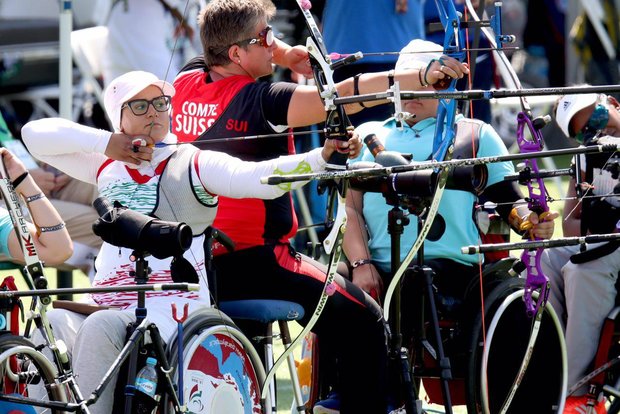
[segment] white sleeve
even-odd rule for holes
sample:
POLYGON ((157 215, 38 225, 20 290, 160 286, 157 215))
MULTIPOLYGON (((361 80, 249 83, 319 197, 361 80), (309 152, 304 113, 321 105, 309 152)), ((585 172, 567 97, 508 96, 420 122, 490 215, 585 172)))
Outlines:
POLYGON ((95 184, 98 169, 107 159, 104 153, 112 133, 108 131, 93 128, 81 125, 65 119, 57 118, 46 118, 27 123, 21 130, 23 141, 32 155, 36 158, 79 180, 95 184))
POLYGON ((321 154, 323 148, 318 148, 306 153, 284 156, 275 159, 258 162, 243 161, 224 153, 212 151, 201 151, 198 158, 197 172, 205 189, 214 194, 232 198, 253 198, 272 199, 278 197, 291 190, 303 186, 306 182, 285 183, 276 186, 272 185, 261 184, 260 179, 266 176, 276 174, 283 175, 315 172, 324 170, 326 163, 321 154))

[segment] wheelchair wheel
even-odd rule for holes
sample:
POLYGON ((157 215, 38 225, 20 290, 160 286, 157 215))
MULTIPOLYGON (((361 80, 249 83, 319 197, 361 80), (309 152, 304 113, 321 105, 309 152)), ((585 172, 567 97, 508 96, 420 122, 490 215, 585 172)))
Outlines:
POLYGON ((474 369, 469 378, 480 378, 479 382, 475 379, 478 392, 470 396, 468 406, 470 412, 497 413, 503 412, 510 413, 536 412, 541 413, 561 413, 566 396, 566 352, 563 332, 556 314, 550 304, 545 307, 537 338, 533 347, 529 364, 506 412, 501 410, 513 390, 513 385, 519 371, 528 346, 533 319, 527 317, 523 301, 523 288, 504 296, 517 286, 525 284, 522 278, 517 282, 509 281, 506 286, 500 286, 495 299, 501 299, 501 303, 494 302, 488 305, 494 310, 489 315, 492 319, 487 319, 488 328, 485 344, 479 344, 473 354, 473 362, 469 365, 474 369))
MULTIPOLYGON (((259 414, 264 412, 261 402, 261 387, 264 382, 265 374, 261 361, 250 341, 227 316, 215 309, 205 308, 190 315, 184 324, 183 369, 183 387, 184 405, 193 413, 259 414)), ((168 348, 170 365, 175 372, 174 379, 178 383, 178 364, 177 341, 175 337, 168 348)), ((174 412, 168 402, 166 412, 174 412)), ((270 407, 271 403, 267 400, 263 407, 270 407)))
MULTIPOLYGON (((36 350, 31 342, 22 337, 7 334, 0 335, 0 412, 6 413, 15 412, 35 412, 32 406, 5 401, 1 397, 5 395, 35 399, 44 402, 67 402, 64 386, 56 382, 56 368, 43 354, 36 350)), ((65 411, 48 408, 37 408, 36 412, 51 413, 59 413, 65 411)))
MULTIPOLYGON (((327 398, 332 384, 334 380, 326 377, 327 373, 320 369, 320 362, 326 358, 329 364, 330 358, 320 357, 321 353, 320 342, 316 334, 309 332, 303 340, 301 346, 301 357, 299 361, 296 361, 296 368, 299 381, 302 400, 306 408, 305 412, 312 412, 313 407, 319 400, 327 398)), ((291 414, 299 413, 295 398, 293 398, 291 409, 291 414)))

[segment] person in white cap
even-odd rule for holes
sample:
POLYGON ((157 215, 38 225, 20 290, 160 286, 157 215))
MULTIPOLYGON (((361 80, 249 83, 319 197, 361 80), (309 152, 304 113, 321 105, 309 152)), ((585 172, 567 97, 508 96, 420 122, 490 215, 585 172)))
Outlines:
MULTIPOLYGON (((620 253, 617 242, 589 244, 585 252, 580 252, 580 245, 545 249, 541 262, 544 273, 550 278, 551 286, 549 301, 561 317, 565 327, 568 367, 568 388, 572 387, 590 370, 597 350, 598 340, 605 319, 614 306, 617 294, 616 285, 620 264, 620 253)), ((563 233, 566 237, 618 232, 620 216, 620 181, 618 177, 620 162, 619 154, 600 153, 578 157, 579 186, 574 176, 570 179, 563 211, 563 233)), ((601 94, 563 95, 556 103, 556 121, 565 135, 574 139, 581 145, 611 142, 618 142, 620 135, 620 105, 615 98, 601 94)), ((606 412, 601 396, 592 394, 586 384, 567 399, 564 414, 583 413, 588 405, 594 405, 596 414, 606 412)))
MULTIPOLYGON (((553 234, 555 212, 543 220, 529 210, 516 183, 503 181, 505 175, 514 173, 514 166, 509 162, 487 164, 488 176, 481 186, 463 191, 448 189, 443 194, 430 236, 424 244, 425 263, 436 272, 434 283, 441 295, 463 302, 467 286, 479 276, 479 257, 463 255, 460 250, 463 245, 479 244, 479 230, 474 219, 479 192, 483 199, 498 202, 498 214, 522 235, 529 226, 537 237, 547 238, 553 234)), ((347 197, 347 214, 348 220, 343 249, 349 261, 352 282, 382 301, 383 295, 383 280, 390 280, 391 262, 391 236, 388 232, 388 213, 392 208, 381 193, 352 190, 347 197)), ((393 117, 381 122, 368 122, 355 129, 367 144, 358 160, 375 161, 368 138, 373 139, 389 151, 413 155, 413 161, 426 161, 432 154, 438 101, 430 99, 402 100, 406 120, 401 128, 397 119, 393 117)), ((502 155, 509 153, 503 142, 491 126, 478 120, 466 118, 459 114, 456 119, 456 134, 454 159, 502 155)), ((431 60, 441 56, 442 47, 432 42, 416 39, 402 49, 395 70, 425 68, 431 60)), ((417 224, 413 218, 401 237, 401 260, 405 256, 419 234, 417 224)), ((403 334, 410 339, 414 303, 403 299, 403 334)), ((327 408, 335 406, 329 399, 318 404, 327 408)), ((315 409, 315 414, 334 411, 315 409)), ((403 290, 402 298, 407 298, 408 294, 403 290)))
MULTIPOLYGON (((350 213, 345 242, 345 252, 351 262, 373 258, 372 262, 353 268, 353 281, 368 291, 375 289, 381 294, 381 279, 377 277, 376 266, 383 272, 390 272, 390 240, 387 231, 387 213, 391 208, 380 193, 352 191, 347 201, 350 213), (368 248, 364 242, 365 238, 359 231, 364 228, 364 222, 368 228, 369 233, 368 248), (360 225, 354 224, 361 219, 360 225)), ((462 246, 478 243, 479 231, 472 217, 477 198, 473 191, 457 191, 448 189, 444 193, 436 220, 445 224, 445 233, 437 240, 429 240, 425 245, 425 258, 430 259, 449 259, 450 264, 461 269, 454 275, 477 274, 478 257, 461 255, 460 250, 462 246)), ((413 161, 425 161, 431 155, 435 130, 438 101, 430 99, 403 100, 403 109, 409 117, 401 130, 395 117, 382 122, 372 122, 361 125, 355 129, 363 139, 374 134, 387 150, 413 155, 413 161)), ((518 227, 526 227, 523 222, 530 220, 534 226, 533 233, 539 237, 551 236, 553 229, 553 214, 538 223, 538 218, 521 202, 523 197, 515 182, 503 182, 504 176, 514 173, 514 166, 509 162, 487 164, 488 176, 485 187, 477 189, 485 200, 502 201, 502 205, 498 206, 498 212, 517 231, 524 233, 518 227)), ((456 119, 456 153, 453 157, 467 158, 502 155, 507 154, 507 149, 500 138, 491 126, 478 120, 466 118, 459 114, 456 119), (472 149, 472 135, 475 141, 476 150, 472 149)), ((429 41, 413 40, 403 49, 396 65, 397 69, 425 66, 429 60, 437 57, 441 50, 440 46, 429 41), (415 52, 437 50, 436 54, 415 52)), ((413 224, 406 227, 402 240, 402 257, 417 237, 417 226, 413 224)), ((374 157, 369 148, 365 147, 359 160, 372 161, 374 157)), ((453 287, 469 281, 462 277, 459 283, 449 283, 453 287)))
MULTIPOLYGON (((177 328, 170 312, 170 305, 173 301, 179 306, 188 303, 191 311, 202 306, 209 306, 210 300, 205 271, 204 229, 212 224, 218 205, 218 196, 276 198, 292 188, 262 185, 259 178, 279 172, 323 170, 329 156, 336 150, 356 156, 361 146, 360 139, 353 135, 347 142, 326 141, 324 147, 305 153, 259 162, 246 162, 223 153, 199 150, 192 145, 177 145, 176 138, 169 130, 170 99, 175 93, 173 86, 148 72, 134 71, 122 75, 111 82, 104 93, 104 106, 116 132, 93 129, 64 119, 50 118, 30 122, 22 128, 23 140, 33 156, 78 179, 97 185, 101 195, 141 213, 154 215, 163 220, 188 223, 195 232, 191 247, 184 255, 196 272, 201 285, 201 292, 153 293, 146 294, 150 320, 155 320, 166 342, 177 328)), ((63 309, 55 309, 48 314, 57 335, 68 344, 79 385, 86 396, 98 384, 124 344, 127 324, 135 319, 134 309, 137 304, 135 293, 93 294, 90 299, 93 304, 123 309, 98 311, 89 316, 63 309)), ((116 247, 105 241, 97 257, 94 286, 113 286, 135 284, 134 277, 129 273, 135 266, 131 259, 132 249, 116 247)), ((150 257, 149 262, 149 283, 166 283, 171 281, 171 258, 161 259, 150 257)), ((114 383, 111 383, 90 412, 108 414, 112 412, 114 383)), ((348 313, 347 306, 362 309, 354 301, 343 298, 332 307, 335 313, 348 313)), ((323 286, 324 278, 322 283, 318 278, 305 283, 323 286)), ((297 288, 300 296, 306 292, 297 288)))
MULTIPOLYGON (((447 306, 442 309, 458 316, 458 304, 465 302, 467 289, 479 276, 479 257, 461 254, 461 247, 479 243, 480 231, 474 218, 487 213, 476 208, 483 204, 478 198, 498 203, 497 212, 519 235, 531 232, 538 237, 547 238, 553 235, 555 212, 543 219, 528 209, 516 182, 504 181, 504 176, 515 173, 511 162, 487 164, 488 176, 478 188, 446 189, 443 194, 431 233, 424 244, 424 261, 435 273, 433 282, 438 291, 438 297, 456 302, 456 306, 447 306)), ((344 242, 344 251, 351 265, 352 282, 382 299, 384 282, 391 280, 391 236, 388 231, 388 213, 393 209, 382 193, 366 192, 361 188, 349 192, 347 198, 347 229, 344 242)), ((401 128, 397 119, 393 117, 381 122, 368 122, 357 127, 356 131, 367 145, 358 160, 374 161, 372 140, 379 143, 388 151, 413 155, 413 162, 427 160, 432 156, 438 101, 430 99, 415 99, 402 101, 406 119, 401 128)), ((505 155, 508 151, 501 139, 491 126, 479 120, 466 118, 457 114, 454 158, 466 158, 505 155)), ((416 39, 402 49, 396 65, 396 70, 425 67, 429 61, 440 56, 442 47, 432 42, 416 39)), ((408 346, 414 327, 415 304, 409 299, 417 286, 405 282, 401 296, 403 307, 401 311, 403 326, 404 346, 408 346)), ((400 257, 402 261, 418 236, 418 226, 414 216, 402 235, 400 257)), ((412 189, 413 196, 418 192, 412 189)))

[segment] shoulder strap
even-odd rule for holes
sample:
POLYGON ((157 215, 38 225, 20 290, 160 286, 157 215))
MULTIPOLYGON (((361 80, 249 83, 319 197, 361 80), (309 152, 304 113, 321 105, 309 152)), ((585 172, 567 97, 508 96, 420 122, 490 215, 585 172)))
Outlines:
POLYGON ((455 123, 455 139, 454 144, 455 148, 453 156, 454 159, 463 158, 472 158, 472 155, 476 155, 479 148, 480 133, 481 129, 484 124, 482 121, 476 119, 464 118, 455 123))

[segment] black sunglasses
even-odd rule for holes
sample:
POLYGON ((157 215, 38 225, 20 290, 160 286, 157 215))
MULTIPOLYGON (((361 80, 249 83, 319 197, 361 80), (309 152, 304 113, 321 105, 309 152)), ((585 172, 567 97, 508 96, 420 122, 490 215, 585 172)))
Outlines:
POLYGON ((167 95, 162 95, 151 100, 141 99, 132 100, 127 102, 121 106, 121 110, 126 107, 128 107, 134 115, 139 116, 146 114, 148 111, 149 105, 152 105, 156 111, 160 112, 164 112, 168 111, 170 107, 171 97, 167 95))
POLYGON ((580 144, 587 144, 595 137, 600 134, 602 130, 606 128, 609 121, 609 111, 605 103, 598 103, 595 107, 595 109, 582 129, 576 133, 575 138, 580 144))

